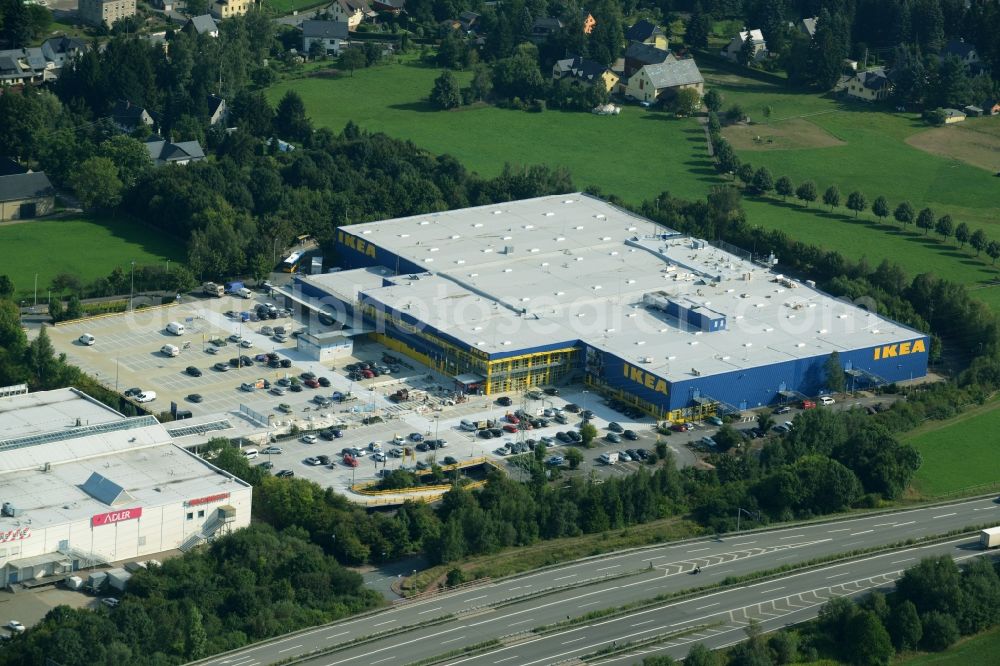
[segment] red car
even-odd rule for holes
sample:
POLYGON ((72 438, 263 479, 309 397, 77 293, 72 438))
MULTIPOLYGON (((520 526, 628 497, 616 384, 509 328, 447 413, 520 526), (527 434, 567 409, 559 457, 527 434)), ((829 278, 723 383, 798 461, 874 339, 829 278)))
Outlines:
POLYGON ((314 378, 309 379, 305 379, 303 383, 307 386, 311 388, 318 388, 320 385, 318 381, 314 378))
POLYGON ((358 462, 357 458, 349 454, 343 456, 343 460, 344 464, 350 467, 358 467, 358 462))
POLYGON ((508 413, 506 416, 507 421, 512 424, 517 425, 520 423, 520 419, 516 416, 514 414, 508 413))
POLYGON ((812 409, 816 407, 816 402, 812 400, 804 400, 801 407, 803 410, 812 409))
POLYGON ((503 430, 510 433, 514 433, 518 432, 518 428, 516 425, 512 424, 506 424, 503 426, 503 430))
POLYGON ((685 423, 675 423, 670 426, 671 430, 678 432, 684 432, 689 430, 690 426, 685 423))

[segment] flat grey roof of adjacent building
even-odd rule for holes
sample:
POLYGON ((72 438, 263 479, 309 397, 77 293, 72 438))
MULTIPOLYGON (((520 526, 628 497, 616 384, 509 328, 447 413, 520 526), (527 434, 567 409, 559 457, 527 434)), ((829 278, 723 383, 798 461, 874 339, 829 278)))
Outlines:
POLYGON ((675 381, 704 375, 913 339, 921 334, 701 241, 680 234, 581 192, 342 227, 346 231, 425 268, 428 273, 396 276, 391 286, 381 286, 385 271, 347 271, 309 279, 341 290, 355 291, 345 285, 364 281, 356 290, 396 312, 405 313, 477 349, 492 354, 522 351, 578 339, 675 381), (703 333, 644 305, 643 297, 654 292, 727 317, 727 330, 703 333))

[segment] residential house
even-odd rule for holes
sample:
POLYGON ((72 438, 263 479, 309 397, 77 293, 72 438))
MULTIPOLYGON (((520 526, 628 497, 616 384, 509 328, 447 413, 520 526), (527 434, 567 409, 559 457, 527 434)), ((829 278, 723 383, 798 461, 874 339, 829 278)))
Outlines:
POLYGON ((796 25, 797 30, 806 36, 811 39, 815 36, 817 17, 813 17, 809 18, 802 18, 796 25))
POLYGON ((220 123, 224 123, 228 116, 228 108, 225 99, 216 95, 209 95, 207 98, 207 103, 210 125, 215 125, 220 123))
POLYGON ((644 66, 628 79, 625 92, 629 96, 642 102, 654 103, 669 100, 679 91, 686 88, 694 88, 701 96, 703 92, 704 80, 694 60, 686 59, 668 61, 660 64, 644 66))
POLYGON ((136 15, 136 0, 79 0, 78 14, 81 21, 99 27, 103 25, 110 27, 118 20, 136 15))
POLYGON ((563 24, 560 19, 553 17, 539 17, 534 20, 532 24, 529 39, 536 44, 547 41, 550 37, 556 34, 563 28, 563 24))
POLYGON ((953 39, 948 41, 941 53, 942 57, 950 55, 957 57, 974 73, 978 73, 981 66, 981 61, 975 46, 960 39, 956 40, 953 39))
POLYGON ((55 191, 44 172, 30 172, 0 176, 0 221, 28 219, 53 213, 55 191))
POLYGON ((395 16, 400 14, 405 8, 405 0, 371 0, 371 8, 375 11, 388 13, 395 16))
POLYGON ((738 62, 742 51, 747 40, 751 40, 753 45, 753 61, 759 61, 767 56, 767 46, 761 30, 757 29, 747 30, 737 33, 722 52, 722 55, 735 62, 738 62))
POLYGON ((182 26, 182 30, 187 33, 195 35, 206 34, 212 37, 219 37, 219 29, 217 20, 209 13, 189 18, 187 22, 182 26))
POLYGON ((965 113, 957 109, 949 108, 943 109, 945 117, 944 124, 952 124, 964 121, 967 117, 965 113))
POLYGON ((301 24, 303 36, 303 54, 310 53, 314 43, 321 44, 325 54, 338 55, 347 44, 349 30, 347 21, 340 21, 307 20, 301 24))
POLYGON ((211 4, 209 8, 211 15, 220 20, 247 14, 253 4, 253 0, 214 0, 211 4))
POLYGON ((378 15, 372 9, 366 0, 339 0, 330 6, 329 10, 335 21, 342 21, 347 23, 349 30, 355 30, 364 19, 373 20, 378 15))
POLYGON ((986 99, 979 106, 983 111, 983 115, 992 116, 1000 114, 1000 100, 994 99, 986 99))
POLYGON ((17 86, 34 83, 40 83, 44 80, 45 62, 41 62, 41 69, 36 69, 28 60, 26 53, 29 49, 13 49, 0 52, 0 86, 17 86))
POLYGON ((205 155, 198 141, 188 141, 175 143, 164 140, 156 136, 145 142, 145 146, 153 163, 157 167, 169 164, 186 165, 190 163, 205 160, 205 155))
POLYGON ((967 116, 972 117, 978 117, 984 115, 983 109, 977 106, 973 105, 966 105, 962 110, 967 116))
POLYGON ((886 100, 891 94, 893 86, 883 67, 866 71, 858 72, 848 80, 845 89, 848 96, 870 102, 886 100))
POLYGON ((558 60, 553 67, 553 80, 560 80, 566 78, 572 78, 574 83, 582 85, 600 85, 608 92, 612 91, 619 81, 619 76, 607 67, 599 63, 579 57, 558 60))
POLYGON ((162 11, 168 12, 172 12, 174 9, 174 4, 173 0, 150 0, 153 7, 162 11))
POLYGON ((646 65, 662 64, 666 62, 676 60, 675 56, 668 51, 643 43, 636 42, 629 45, 624 54, 624 65, 623 72, 626 77, 630 76, 646 65))
POLYGON ((118 100, 113 108, 111 113, 112 119, 115 125, 124 132, 128 133, 132 132, 141 125, 152 127, 155 121, 151 114, 141 106, 134 104, 127 100, 118 100))
POLYGON ((73 37, 61 36, 48 39, 41 46, 42 53, 46 60, 51 63, 57 71, 88 49, 88 44, 84 40, 73 37))
POLYGON ((85 42, 76 38, 58 37, 44 41, 41 46, 4 50, 0 51, 0 85, 18 85, 42 83, 55 80, 63 67, 86 48, 85 42))
POLYGON ((660 27, 647 20, 643 19, 632 26, 625 32, 625 38, 628 44, 643 44, 652 46, 658 49, 664 50, 668 50, 668 41, 666 36, 660 27))
POLYGON ((459 15, 459 28, 464 32, 468 33, 473 31, 479 23, 480 16, 477 12, 465 11, 459 15))

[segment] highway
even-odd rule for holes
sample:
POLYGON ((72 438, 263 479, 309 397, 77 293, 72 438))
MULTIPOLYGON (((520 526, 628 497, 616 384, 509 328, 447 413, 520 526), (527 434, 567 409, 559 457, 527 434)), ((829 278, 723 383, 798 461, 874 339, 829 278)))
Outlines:
MULTIPOLYGON (((457 591, 397 604, 380 612, 291 634, 196 663, 217 666, 258 666, 340 645, 365 636, 452 616, 431 625, 377 639, 303 662, 320 666, 349 665, 406 664, 495 638, 507 637, 544 625, 584 615, 589 612, 720 582, 724 578, 811 560, 818 557, 944 533, 974 525, 1000 523, 1000 506, 992 497, 811 525, 800 525, 778 530, 725 535, 721 540, 709 539, 661 545, 577 561, 457 591), (696 565, 703 568, 698 576, 690 573, 696 565)), ((843 565, 844 583, 872 576, 867 565, 854 562, 843 565)), ((752 586, 713 595, 735 595, 732 602, 719 600, 719 610, 742 607, 752 586)), ((795 574, 762 589, 786 588, 786 580, 801 579, 816 583, 815 574, 795 574)), ((552 637, 532 642, 545 664, 552 637)), ((617 623, 608 633, 608 641, 626 639, 617 623)), ((606 635, 589 630, 581 648, 606 635)), ((873 570, 886 566, 885 558, 871 558, 873 570)), ((700 596, 701 603, 686 602, 691 608, 717 602, 700 596)), ((718 635, 732 640, 739 638, 731 632, 718 635)), ((512 664, 523 663, 520 655, 512 664)), ((909 565, 897 562, 895 569, 909 565)), ((654 620, 650 628, 662 625, 654 620)))

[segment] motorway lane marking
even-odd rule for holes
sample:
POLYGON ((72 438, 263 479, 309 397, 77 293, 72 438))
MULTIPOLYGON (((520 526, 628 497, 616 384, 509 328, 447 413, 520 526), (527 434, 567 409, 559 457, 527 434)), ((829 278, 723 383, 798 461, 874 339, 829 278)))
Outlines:
POLYGON ((777 558, 776 559, 776 560, 780 560, 789 559, 797 556, 797 554, 793 554, 791 555, 784 556, 777 558))
POLYGON ((717 574, 716 575, 720 574, 727 573, 734 571, 734 569, 730 569, 728 570, 713 570, 709 573, 717 574))
POLYGON ((516 587, 510 588, 506 591, 512 591, 517 590, 522 588, 524 586, 518 586, 516 587))
POLYGON ((849 571, 837 574, 827 577, 827 580, 843 576, 848 575, 852 572, 849 571))
POLYGON ((577 642, 581 640, 585 640, 588 636, 581 636, 581 637, 567 641, 566 641, 561 644, 566 645, 572 643, 577 642))
POLYGON ((469 602, 485 598, 490 595, 482 595, 480 596, 468 599, 465 601, 469 602))
POLYGON ((662 555, 660 556, 655 557, 651 558, 648 558, 648 561, 651 561, 665 558, 670 556, 668 555, 662 555))
POLYGON ((710 547, 706 547, 706 548, 695 549, 686 551, 686 552, 690 553, 701 552, 706 551, 711 549, 710 547))
POLYGON ((345 631, 334 635, 329 636, 326 638, 331 639, 351 633, 349 631, 345 631))
POLYGON ((760 594, 766 594, 772 592, 778 591, 786 588, 784 587, 786 586, 780 586, 782 587, 773 588, 766 590, 760 592, 760 594))
POLYGON ((396 658, 395 656, 391 656, 391 657, 386 658, 376 661, 370 662, 371 665, 382 663, 396 658))
MULTIPOLYGON (((366 658, 387 650, 397 649, 406 645, 428 639, 432 639, 442 635, 467 628, 467 625, 460 625, 456 627, 406 641, 401 641, 385 647, 376 649, 369 652, 364 655, 353 656, 326 664, 326 666, 335 666, 338 664, 349 662, 361 658, 366 658)), ((366 662, 370 665, 378 662, 366 662)))
POLYGON ((294 649, 301 648, 303 644, 298 644, 278 651, 279 655, 281 653, 287 652, 294 649))
POLYGON ((495 664, 497 664, 514 659, 515 659, 519 656, 515 655, 510 657, 509 657, 492 662, 495 664))
POLYGON ((701 610, 715 606, 719 605, 720 602, 715 602, 717 603, 714 603, 699 607, 694 610, 701 610))
POLYGON ((436 607, 434 608, 418 612, 417 614, 424 614, 441 610, 442 607, 436 607))
POLYGON ((936 516, 933 516, 934 519, 953 516, 958 514, 956 513, 958 512, 951 512, 953 513, 944 514, 936 516))
POLYGON ((732 546, 737 546, 748 545, 756 543, 756 541, 749 541, 745 542, 735 543, 729 544, 732 546))
POLYGON ((508 626, 511 627, 533 621, 533 620, 534 619, 530 618, 528 619, 509 624, 508 626))
POLYGON ((855 541, 857 542, 853 542, 847 543, 842 545, 842 547, 847 547, 852 545, 856 545, 862 543, 862 541, 855 541))
POLYGON ((894 521, 890 523, 883 523, 874 525, 875 528, 879 527, 895 525, 894 521))
POLYGON ((800 538, 805 536, 807 535, 801 534, 795 534, 797 535, 792 535, 783 537, 779 537, 780 540, 796 538, 800 538))
POLYGON ((851 529, 849 528, 841 528, 843 529, 828 530, 828 533, 834 533, 839 532, 848 531, 851 529))
POLYGON ((621 585, 620 588, 625 588, 637 585, 644 584, 649 584, 650 582, 651 581, 645 579, 643 580, 637 581, 633 583, 621 585))
POLYGON ((597 572, 611 569, 620 567, 622 565, 613 565, 611 566, 605 567, 603 568, 595 569, 595 572, 597 572))
POLYGON ((899 527, 910 525, 915 523, 917 521, 910 521, 908 522, 898 523, 894 526, 899 527))
POLYGON ((392 622, 396 622, 395 618, 381 623, 374 624, 371 626, 376 627, 381 626, 392 622))
POLYGON ((909 557, 911 558, 907 558, 900 560, 890 562, 890 564, 896 564, 913 560, 917 558, 909 557))
POLYGON ((631 625, 633 627, 635 627, 651 623, 656 621, 656 618, 631 625))
POLYGON ((871 530, 866 530, 854 533, 849 534, 848 536, 852 536, 851 537, 869 533, 874 532, 874 529, 869 529, 871 530))
POLYGON ((573 577, 577 576, 579 574, 571 574, 569 575, 556 578, 553 579, 553 582, 573 577))
POLYGON ((589 606, 599 603, 601 603, 600 601, 597 601, 593 602, 585 604, 578 606, 579 608, 583 608, 589 606))
MULTIPOLYGON (((575 600, 607 592, 619 588, 616 586, 610 588, 593 591, 563 600, 559 600, 525 609, 497 617, 491 618, 477 623, 469 624, 473 627, 503 619, 524 613, 542 609, 554 605, 566 603, 575 600)), ((596 601, 595 603, 601 603, 601 601, 596 601)))
POLYGON ((463 636, 462 636, 444 641, 440 643, 445 644, 459 640, 461 640, 465 638, 464 634, 463 636))

